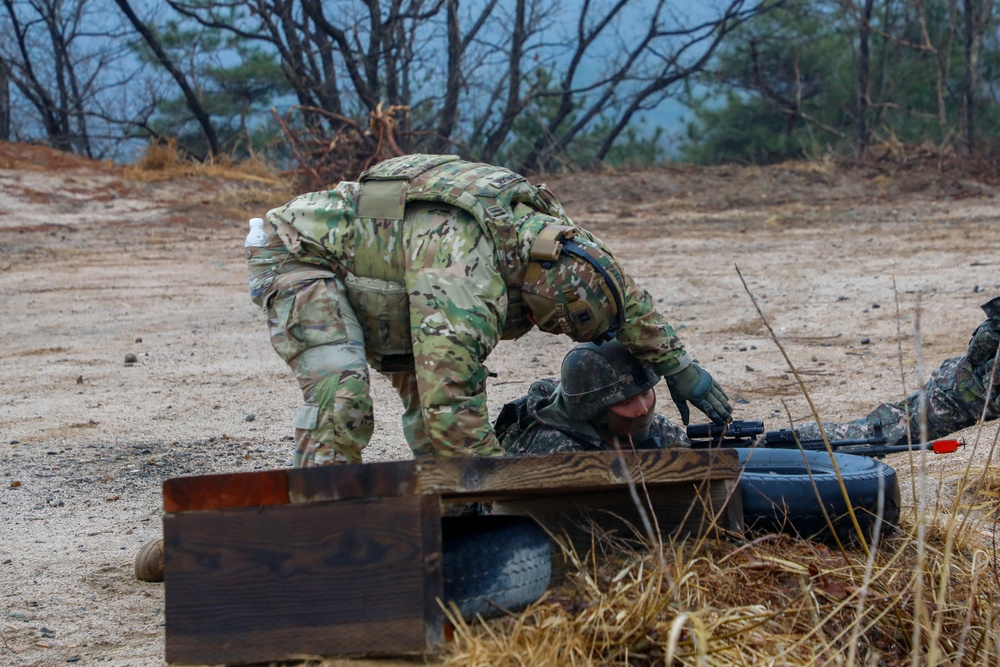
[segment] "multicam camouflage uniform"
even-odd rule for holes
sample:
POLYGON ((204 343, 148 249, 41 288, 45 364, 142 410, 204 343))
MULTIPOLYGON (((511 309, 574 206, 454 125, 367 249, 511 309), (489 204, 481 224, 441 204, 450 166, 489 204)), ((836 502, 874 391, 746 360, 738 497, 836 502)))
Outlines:
MULTIPOLYGON (((1000 341, 1000 296, 981 306, 989 318, 973 333, 966 355, 948 359, 934 372, 922 391, 914 392, 901 402, 881 404, 865 417, 845 424, 823 422, 829 439, 857 439, 869 437, 874 421, 880 420, 888 445, 899 445, 937 439, 976 424, 983 417, 984 401, 986 406, 985 419, 992 420, 1000 416, 1000 379, 994 375, 994 361, 1000 341), (920 428, 921 393, 925 395, 927 434, 922 436, 920 428)), ((814 423, 795 427, 800 439, 821 439, 819 427, 814 423)))
MULTIPOLYGON (((362 175, 360 183, 344 182, 331 190, 305 194, 266 214, 274 230, 266 248, 247 250, 251 298, 265 309, 273 347, 294 371, 306 401, 296 418, 296 466, 359 461, 374 428, 367 363, 388 375, 404 403, 403 430, 415 456, 467 454, 496 456, 503 453, 487 416, 484 360, 501 338, 515 338, 531 328, 517 309, 518 295, 531 259, 532 245, 547 226, 573 224, 547 189, 529 185, 523 177, 496 166, 464 162, 452 156, 412 156, 387 160, 362 175), (395 298, 409 318, 401 333, 398 318, 384 316, 395 298), (404 351, 381 343, 401 335, 410 347, 404 351), (363 302, 360 296, 373 286, 374 299, 363 302)), ((690 364, 690 359, 672 327, 656 312, 652 296, 622 275, 625 321, 617 337, 658 374, 667 376, 690 364)), ((576 227, 577 239, 609 254, 600 240, 576 227)))
MULTIPOLYGON (((508 455, 544 454, 564 452, 595 451, 615 449, 614 437, 608 431, 606 418, 584 421, 570 416, 559 388, 559 380, 543 379, 532 383, 526 396, 505 405, 496 421, 495 426, 500 443, 508 455)), ((683 427, 674 424, 661 415, 656 413, 645 440, 617 443, 620 448, 646 449, 672 447, 690 447, 690 442, 683 427)))

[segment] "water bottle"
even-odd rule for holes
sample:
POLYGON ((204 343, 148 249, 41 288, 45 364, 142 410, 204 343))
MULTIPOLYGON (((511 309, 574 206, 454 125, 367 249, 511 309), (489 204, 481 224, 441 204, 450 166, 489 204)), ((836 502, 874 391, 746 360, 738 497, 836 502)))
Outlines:
POLYGON ((264 229, 264 220, 261 218, 253 218, 248 221, 250 229, 245 241, 245 248, 255 248, 265 247, 267 240, 267 234, 264 229))

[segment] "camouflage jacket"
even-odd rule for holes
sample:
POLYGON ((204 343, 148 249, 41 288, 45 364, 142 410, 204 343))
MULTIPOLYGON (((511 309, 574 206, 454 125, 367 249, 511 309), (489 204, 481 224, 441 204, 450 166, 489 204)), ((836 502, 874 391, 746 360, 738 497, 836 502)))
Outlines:
MULTIPOLYGON (((559 408, 561 402, 557 401, 559 382, 553 379, 544 379, 533 382, 526 395, 504 406, 495 423, 495 428, 501 445, 507 454, 514 455, 607 450, 614 449, 612 437, 601 425, 572 419, 559 408)), ((672 447, 689 447, 691 443, 684 428, 674 424, 658 413, 654 418, 646 438, 632 445, 638 449, 646 449, 672 447)), ((628 443, 621 443, 621 447, 628 447, 628 443)))
MULTIPOLYGON (((477 173, 500 189, 526 186, 522 177, 494 166, 451 160, 433 166, 420 176, 421 193, 407 193, 405 212, 386 217, 359 217, 356 212, 361 185, 346 181, 331 190, 303 194, 284 206, 270 211, 266 217, 301 265, 314 265, 404 285, 409 295, 410 323, 433 321, 433 326, 411 326, 412 331, 434 336, 422 342, 414 340, 414 360, 425 421, 444 420, 439 429, 427 422, 428 429, 439 437, 452 437, 473 444, 495 438, 487 416, 483 363, 503 335, 508 309, 508 294, 519 289, 530 258, 531 246, 540 231, 550 224, 573 224, 550 194, 538 194, 548 212, 541 212, 527 203, 491 193, 496 206, 510 208, 479 221, 470 213, 463 214, 468 223, 461 228, 468 239, 447 239, 453 248, 467 248, 470 253, 487 244, 495 261, 466 266, 463 256, 440 252, 439 244, 425 236, 414 242, 413 227, 433 228, 440 218, 441 203, 436 204, 428 192, 445 184, 461 181, 468 190, 475 187, 477 173), (455 414, 461 414, 461 424, 456 427, 455 414)), ((676 332, 655 307, 653 297, 625 275, 626 322, 617 338, 660 375, 671 375, 691 362, 676 332)), ((581 228, 579 233, 604 248, 603 243, 581 228)), ((433 160, 433 156, 408 156, 399 160, 433 160)), ((463 208, 460 203, 447 208, 463 208)))

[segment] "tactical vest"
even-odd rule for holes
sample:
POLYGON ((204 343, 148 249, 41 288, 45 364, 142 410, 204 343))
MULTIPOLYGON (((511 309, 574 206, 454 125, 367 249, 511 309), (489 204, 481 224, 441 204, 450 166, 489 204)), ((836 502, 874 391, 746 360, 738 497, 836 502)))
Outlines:
MULTIPOLYGON (((472 215, 494 245, 501 275, 508 288, 508 310, 502 338, 514 338, 530 329, 517 285, 523 272, 519 255, 518 227, 513 218, 514 205, 522 203, 539 212, 571 223, 562 208, 547 189, 531 185, 523 176, 498 166, 460 160, 457 156, 416 154, 390 159, 376 165, 361 175, 359 192, 355 204, 355 220, 403 220, 407 203, 421 201, 436 202, 459 208, 472 215)), ((347 282, 351 302, 363 326, 369 361, 378 370, 392 370, 398 363, 412 366, 410 341, 408 303, 404 286, 386 281, 352 276, 347 282)))
POLYGON ((466 162, 453 155, 427 155, 417 154, 386 160, 363 173, 360 178, 361 189, 355 207, 355 218, 401 220, 405 215, 406 202, 421 201, 439 202, 462 209, 471 214, 494 244, 502 277, 509 287, 518 283, 514 272, 520 264, 518 254, 519 247, 518 230, 513 218, 513 207, 521 202, 541 213, 559 218, 572 225, 562 208, 546 188, 533 186, 522 176, 504 168, 482 163, 466 162))

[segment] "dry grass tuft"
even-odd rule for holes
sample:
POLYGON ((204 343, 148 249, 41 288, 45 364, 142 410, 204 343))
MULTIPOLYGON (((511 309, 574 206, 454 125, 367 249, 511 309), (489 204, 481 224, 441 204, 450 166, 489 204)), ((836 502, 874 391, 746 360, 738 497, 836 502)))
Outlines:
POLYGON ((141 182, 157 182, 190 178, 211 182, 210 194, 200 201, 200 205, 210 204, 219 206, 235 214, 251 212, 256 215, 288 201, 298 194, 292 179, 279 174, 261 159, 254 157, 237 162, 226 155, 204 162, 191 159, 179 151, 173 141, 149 144, 141 160, 125 169, 124 175, 126 179, 141 182))
POLYGON ((142 158, 126 169, 126 176, 132 180, 147 182, 169 180, 173 178, 198 176, 218 179, 251 181, 267 186, 271 186, 283 183, 284 179, 274 174, 272 169, 263 161, 257 157, 236 161, 226 155, 219 156, 203 162, 195 160, 183 154, 177 147, 173 140, 164 142, 153 142, 148 144, 142 158))

